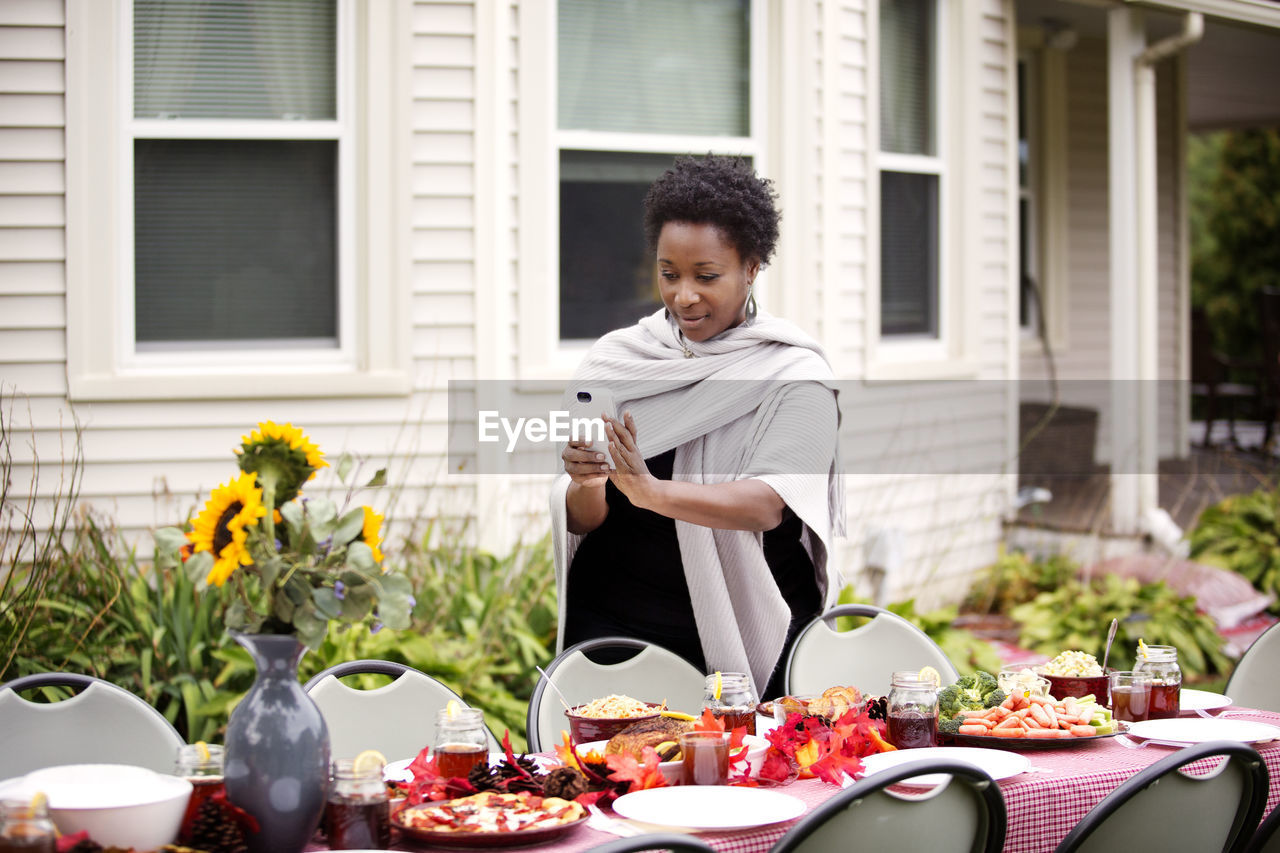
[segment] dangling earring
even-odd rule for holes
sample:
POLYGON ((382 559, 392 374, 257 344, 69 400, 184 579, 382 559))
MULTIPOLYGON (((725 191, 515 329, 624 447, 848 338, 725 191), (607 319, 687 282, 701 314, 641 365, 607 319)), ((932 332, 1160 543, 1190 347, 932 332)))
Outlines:
POLYGON ((749 286, 748 296, 746 301, 745 310, 745 318, 748 323, 753 322, 757 315, 757 305, 753 295, 754 281, 749 286))

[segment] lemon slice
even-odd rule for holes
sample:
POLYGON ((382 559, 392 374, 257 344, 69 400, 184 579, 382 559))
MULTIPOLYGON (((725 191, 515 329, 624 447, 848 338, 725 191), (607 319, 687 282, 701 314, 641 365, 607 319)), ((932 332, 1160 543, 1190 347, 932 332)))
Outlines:
POLYGON ((197 749, 202 763, 207 763, 210 759, 210 753, 206 742, 202 741, 197 741, 194 745, 197 749))
POLYGON ((919 671, 918 678, 922 681, 930 681, 934 684, 935 688, 941 687, 941 679, 940 674, 936 669, 931 666, 926 666, 919 671))
POLYGON ((455 718, 461 709, 461 706, 457 700, 451 699, 447 702, 446 711, 446 716, 450 718, 455 718))
POLYGON ((682 712, 670 710, 663 710, 660 715, 669 718, 681 721, 690 722, 696 721, 697 718, 690 714, 682 712))
POLYGON ((1137 654, 1140 659, 1145 660, 1149 660, 1149 653, 1148 648, 1143 639, 1140 637, 1137 647, 1137 654))
POLYGON ((713 698, 718 701, 721 697, 723 685, 722 672, 716 670, 715 675, 713 698))
POLYGON ((358 776, 375 772, 380 772, 387 762, 386 758, 379 750, 370 749, 363 751, 357 755, 353 762, 352 769, 354 774, 358 776))
POLYGON ((47 795, 42 791, 36 791, 33 795, 28 805, 28 817, 34 817, 37 813, 46 809, 48 800, 47 795))

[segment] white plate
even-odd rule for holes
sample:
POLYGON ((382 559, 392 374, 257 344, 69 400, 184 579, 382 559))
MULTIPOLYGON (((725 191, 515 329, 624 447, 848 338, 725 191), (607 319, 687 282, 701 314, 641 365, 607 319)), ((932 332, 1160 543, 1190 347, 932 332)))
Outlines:
POLYGON ((1182 688, 1180 692, 1180 709, 1182 713, 1214 710, 1229 706, 1233 702, 1230 698, 1222 694, 1192 689, 1182 688))
POLYGON ((1231 740, 1246 743, 1260 743, 1280 739, 1280 728, 1268 724, 1245 720, 1214 718, 1170 718, 1135 722, 1131 724, 1127 735, 1166 743, 1183 745, 1198 743, 1211 740, 1231 740))
POLYGON ((613 804, 614 812, 623 817, 655 825, 721 831, 750 828, 792 820, 805 813, 805 804, 797 798, 772 790, 731 786, 680 786, 648 789, 630 793, 618 798, 613 804))
MULTIPOLYGON (((982 770, 996 780, 1006 779, 1024 772, 1030 768, 1032 762, 1024 755, 1013 751, 959 747, 936 747, 900 750, 874 754, 861 759, 865 777, 911 762, 949 760, 964 763, 982 770)), ((932 787, 944 783, 948 777, 944 774, 937 773, 908 778, 898 784, 932 787)), ((846 786, 853 783, 847 780, 846 786)))
MULTIPOLYGON (((408 768, 414 759, 402 759, 385 764, 383 776, 385 781, 412 782, 412 775, 408 768)), ((560 762, 553 758, 530 754, 527 757, 534 761, 537 767, 545 772, 560 766, 560 762)), ((489 765, 493 766, 505 760, 505 752, 490 752, 488 758, 489 765)))

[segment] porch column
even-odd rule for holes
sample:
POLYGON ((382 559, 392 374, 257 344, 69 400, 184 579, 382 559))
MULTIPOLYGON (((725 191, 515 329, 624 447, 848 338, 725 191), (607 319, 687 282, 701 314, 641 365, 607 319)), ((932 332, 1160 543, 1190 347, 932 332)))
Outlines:
POLYGON ((1136 61, 1146 47, 1142 12, 1129 6, 1108 11, 1109 174, 1111 391, 1111 527, 1116 534, 1136 534, 1145 513, 1158 505, 1156 394, 1157 364, 1157 272, 1156 268, 1155 101, 1140 80, 1136 61))

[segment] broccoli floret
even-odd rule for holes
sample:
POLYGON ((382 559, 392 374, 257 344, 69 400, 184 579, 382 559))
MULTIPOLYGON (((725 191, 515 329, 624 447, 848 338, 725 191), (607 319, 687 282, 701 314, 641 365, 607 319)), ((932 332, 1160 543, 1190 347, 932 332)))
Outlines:
POLYGON ((993 708, 1003 703, 1007 697, 1006 692, 998 688, 985 695, 983 702, 983 707, 988 709, 993 708))
POLYGON ((990 673, 983 671, 978 671, 974 676, 977 683, 976 688, 980 694, 984 697, 991 692, 1000 688, 996 677, 990 673))
POLYGON ((971 674, 962 676, 955 682, 955 686, 962 690, 969 691, 978 687, 978 681, 976 675, 971 674))
POLYGON ((955 735, 959 733, 959 729, 962 724, 963 718, 959 717, 944 719, 939 722, 938 731, 942 734, 955 735))
POLYGON ((967 698, 958 683, 943 688, 938 692, 939 712, 939 717, 949 719, 970 707, 967 703, 967 698))

